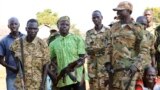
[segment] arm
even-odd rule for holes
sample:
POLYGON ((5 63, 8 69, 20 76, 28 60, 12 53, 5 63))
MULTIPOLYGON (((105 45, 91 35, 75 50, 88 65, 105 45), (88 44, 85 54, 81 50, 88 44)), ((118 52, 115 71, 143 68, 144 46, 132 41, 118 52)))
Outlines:
POLYGON ((52 80, 53 84, 55 80, 56 82, 57 76, 57 65, 55 61, 55 60, 52 59, 52 60, 48 67, 48 74, 52 80))
POLYGON ((47 76, 48 64, 50 63, 46 63, 43 67, 42 72, 42 77, 41 88, 40 86, 41 90, 45 90, 45 85, 47 76))
POLYGON ((90 36, 90 31, 87 31, 86 34, 85 42, 86 46, 86 51, 88 55, 94 55, 93 48, 91 46, 94 42, 92 40, 90 36))
POLYGON ((4 60, 4 57, 2 56, 0 56, 0 64, 7 68, 8 69, 15 73, 17 73, 17 67, 12 66, 7 64, 4 60))
POLYGON ((134 32, 135 32, 136 38, 135 49, 137 53, 138 51, 138 56, 132 59, 136 60, 135 61, 132 65, 130 69, 132 70, 130 71, 134 71, 133 72, 138 70, 142 70, 144 67, 144 63, 147 61, 144 61, 150 58, 148 58, 150 54, 149 51, 150 53, 150 44, 148 44, 148 40, 145 34, 144 35, 144 30, 140 27, 137 26, 134 32))

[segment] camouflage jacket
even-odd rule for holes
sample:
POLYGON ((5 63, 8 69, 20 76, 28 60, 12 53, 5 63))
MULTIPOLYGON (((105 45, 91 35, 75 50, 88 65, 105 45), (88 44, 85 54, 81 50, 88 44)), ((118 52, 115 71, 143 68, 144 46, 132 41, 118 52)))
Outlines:
POLYGON ((111 58, 111 62, 114 68, 116 69, 121 68, 130 67, 130 65, 134 64, 138 69, 142 69, 143 68, 142 65, 144 61, 145 61, 149 54, 149 45, 147 43, 147 39, 145 35, 144 34, 144 29, 143 31, 142 26, 134 22, 133 22, 129 24, 122 24, 119 22, 116 23, 115 22, 109 31, 108 31, 107 35, 107 39, 110 47, 108 47, 109 49, 107 50, 112 51, 111 58))
POLYGON ((106 33, 109 29, 104 26, 103 27, 100 31, 97 32, 94 28, 90 30, 89 29, 86 33, 86 40, 85 38, 86 45, 86 49, 88 53, 91 52, 97 55, 104 54, 105 50, 104 48, 105 48, 107 44, 106 33))
MULTIPOLYGON (((30 43, 26 41, 26 37, 23 37, 23 41, 24 61, 24 67, 23 65, 24 69, 25 79, 25 84, 26 90, 39 90, 41 81, 42 81, 42 69, 43 65, 47 63, 48 61, 49 63, 50 58, 49 49, 47 45, 48 44, 44 42, 44 41, 37 37, 30 43)), ((12 51, 14 52, 16 57, 18 57, 22 62, 21 55, 21 51, 20 40, 18 39, 12 44, 11 48, 11 52, 12 51)), ((20 78, 20 77, 19 73, 16 78, 15 87, 16 85, 17 90, 22 90, 20 78)))

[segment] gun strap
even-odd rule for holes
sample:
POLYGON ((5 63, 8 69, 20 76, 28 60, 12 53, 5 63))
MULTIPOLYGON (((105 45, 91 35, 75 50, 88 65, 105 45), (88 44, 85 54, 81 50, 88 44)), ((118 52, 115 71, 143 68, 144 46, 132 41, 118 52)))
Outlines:
POLYGON ((20 41, 21 53, 22 67, 23 65, 22 69, 23 73, 23 80, 25 80, 25 76, 24 65, 24 54, 23 43, 23 39, 24 38, 20 37, 20 41))
POLYGON ((132 73, 128 83, 127 82, 127 86, 126 86, 125 90, 129 90, 129 87, 134 76, 135 76, 136 72, 134 73, 132 73))

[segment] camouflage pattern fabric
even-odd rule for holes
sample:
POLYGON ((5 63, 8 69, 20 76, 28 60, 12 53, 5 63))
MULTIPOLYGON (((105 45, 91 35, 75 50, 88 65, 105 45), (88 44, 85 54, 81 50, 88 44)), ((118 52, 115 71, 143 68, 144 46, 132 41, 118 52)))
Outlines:
MULTIPOLYGON (((138 24, 133 21, 132 23, 128 24, 121 24, 120 22, 114 23, 110 30, 107 34, 108 43, 110 43, 110 45, 108 45, 113 47, 111 48, 110 46, 109 48, 110 50, 108 51, 112 51, 112 56, 111 54, 112 60, 111 62, 113 66, 113 69, 129 68, 131 65, 135 65, 140 72, 143 68, 144 68, 146 60, 150 60, 149 51, 149 45, 146 43, 148 42, 146 37, 144 34, 144 30, 143 30, 141 25, 138 24)), ((116 72, 114 73, 113 78, 113 89, 111 90, 125 90, 125 89, 127 85, 130 80, 131 78, 131 84, 129 85, 129 89, 127 90, 134 90, 135 82, 138 76, 138 73, 135 73, 134 78, 133 76, 132 80, 129 73, 128 74, 128 70, 121 70, 123 71, 116 72)))
POLYGON ((158 25, 158 24, 153 22, 152 24, 153 25, 145 29, 148 31, 156 38, 157 37, 156 32, 157 34, 156 30, 155 30, 158 25))
MULTIPOLYGON (((147 43, 149 47, 150 45, 149 50, 150 48, 150 55, 154 55, 155 53, 155 47, 154 47, 156 39, 155 38, 153 34, 152 34, 148 31, 144 30, 144 33, 147 39, 147 43)), ((150 61, 149 59, 148 64, 152 62, 150 61)))
POLYGON ((88 61, 88 69, 90 80, 89 85, 90 83, 90 90, 105 90, 104 82, 107 76, 108 76, 106 72, 104 70, 104 63, 110 60, 107 59, 107 55, 105 55, 105 48, 107 44, 106 37, 106 30, 107 32, 108 28, 104 27, 98 32, 94 29, 88 30, 86 33, 86 41, 85 39, 87 49, 87 53, 91 54, 90 55, 90 57, 88 61))
MULTIPOLYGON (((25 86, 26 90, 39 90, 40 88, 40 84, 42 79, 41 75, 42 77, 42 67, 45 63, 49 62, 50 57, 49 50, 47 44, 48 43, 46 43, 37 37, 30 43, 26 41, 26 37, 23 37, 24 56, 24 63, 25 79, 25 86)), ((21 61, 21 53, 20 40, 18 39, 12 44, 11 49, 14 53, 15 51, 15 56, 19 58, 21 61)), ((16 80, 15 85, 17 89, 18 90, 22 90, 21 83, 19 75, 18 74, 16 80)))

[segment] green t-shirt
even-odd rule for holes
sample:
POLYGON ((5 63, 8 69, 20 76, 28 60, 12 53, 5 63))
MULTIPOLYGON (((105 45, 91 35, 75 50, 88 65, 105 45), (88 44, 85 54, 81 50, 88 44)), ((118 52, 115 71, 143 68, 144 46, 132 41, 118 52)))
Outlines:
MULTIPOLYGON (((62 36, 56 37, 58 38, 54 40, 54 41, 50 43, 49 47, 50 47, 51 58, 57 57, 58 71, 58 73, 70 63, 78 59, 79 58, 79 54, 83 54, 87 53, 85 51, 85 43, 83 39, 79 36, 71 34, 68 34, 68 35, 64 37, 62 36)), ((77 82, 73 82, 68 76, 68 74, 65 78, 65 82, 64 84, 63 80, 60 80, 58 84, 58 87, 62 87, 68 85, 76 83, 77 82)), ((83 67, 82 66, 80 67, 73 72, 73 76, 75 73, 75 77, 76 76, 78 81, 81 81, 83 73, 82 74, 83 70, 83 67)))

